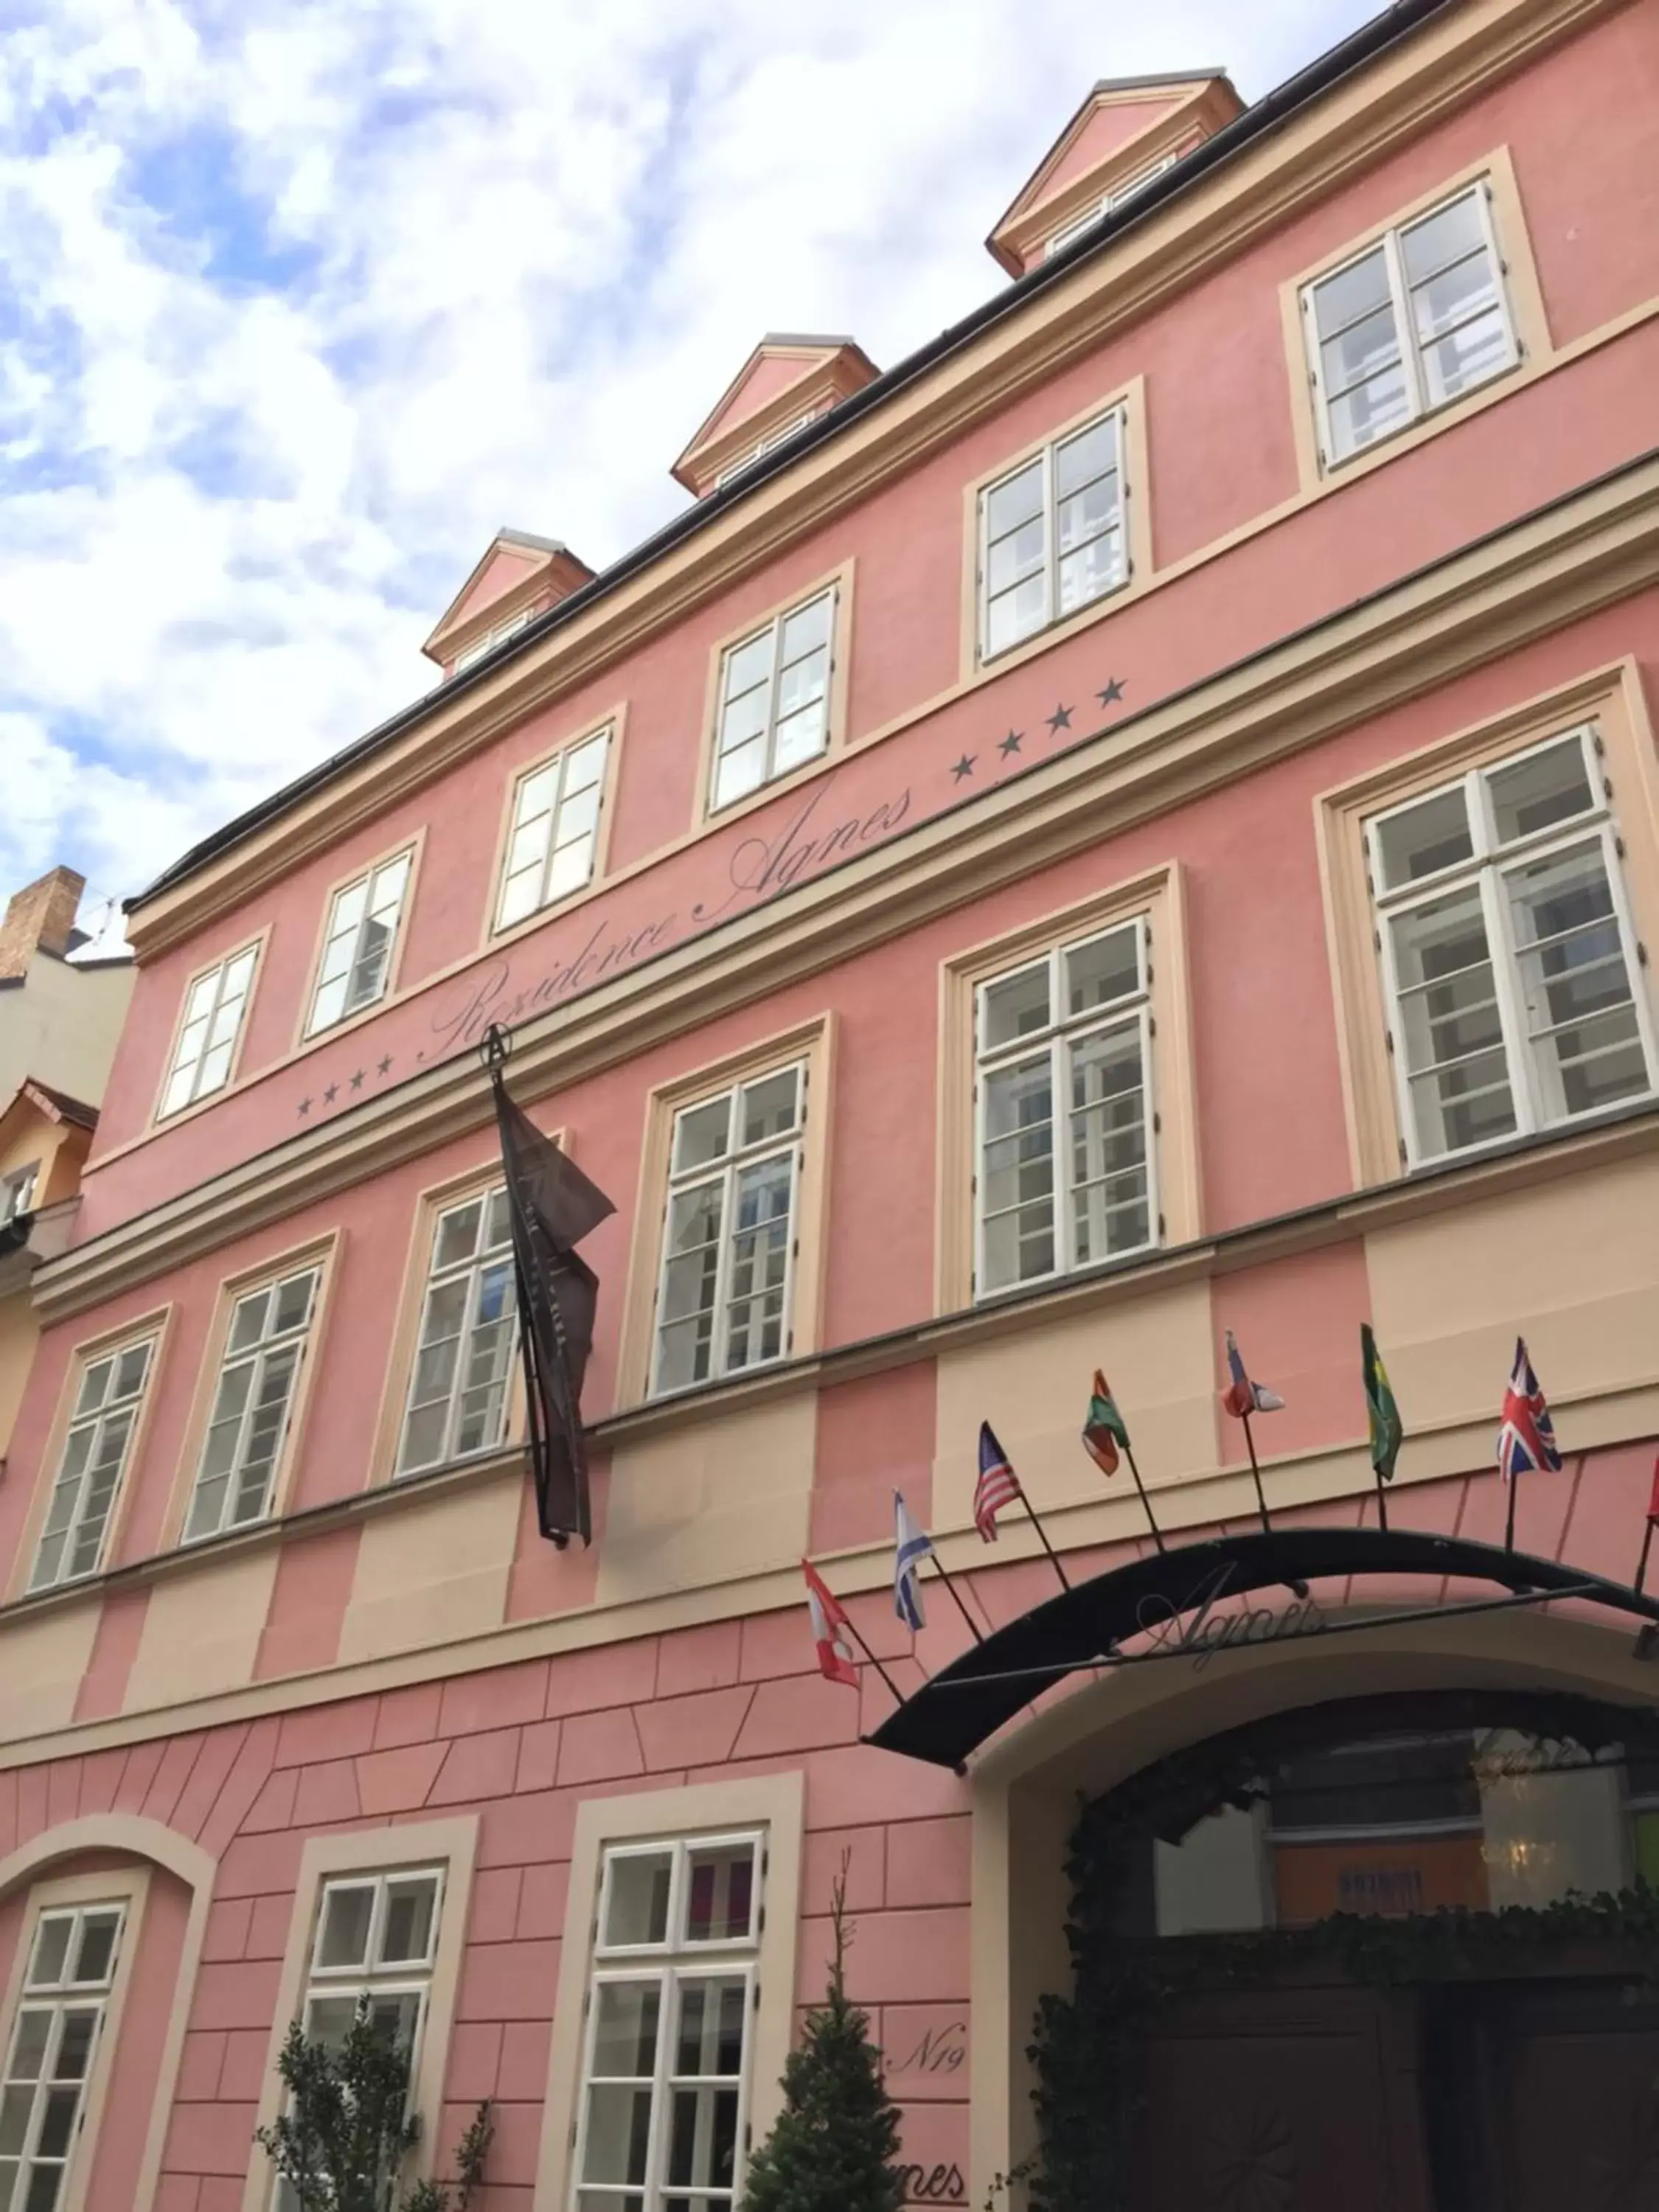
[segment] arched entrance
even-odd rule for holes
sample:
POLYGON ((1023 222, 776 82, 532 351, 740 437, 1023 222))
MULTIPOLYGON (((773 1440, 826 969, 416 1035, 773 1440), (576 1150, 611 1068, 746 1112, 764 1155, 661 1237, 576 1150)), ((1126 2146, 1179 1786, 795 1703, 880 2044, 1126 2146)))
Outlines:
POLYGON ((980 1770, 975 1893, 975 2185, 1035 2146, 1030 2095, 1038 2093, 1054 2199, 1067 2211, 1193 2212, 1539 2212, 1570 2201, 1627 2212, 1659 2205, 1659 1898, 1642 1880, 1659 1881, 1659 1718, 1628 1638, 1578 1621, 1384 1624, 1358 1652, 1264 1650, 1090 1686, 1009 1735, 980 1770), (1008 2037, 1007 2095, 1000 2114, 994 2050, 999 1996, 1008 2037), (1026 2025, 1048 1997, 1032 2066, 1026 2025))

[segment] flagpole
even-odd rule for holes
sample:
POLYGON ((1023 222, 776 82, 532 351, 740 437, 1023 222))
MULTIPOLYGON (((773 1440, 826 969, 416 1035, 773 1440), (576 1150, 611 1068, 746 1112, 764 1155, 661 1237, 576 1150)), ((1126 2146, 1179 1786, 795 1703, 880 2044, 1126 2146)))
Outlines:
POLYGON ((1123 1451, 1137 1489, 1158 1551, 1161 1553, 1166 1550, 1165 1542, 1156 1520, 1151 1503, 1131 1447, 1125 1441, 1123 1451))
POLYGON ((1650 1518, 1646 1521, 1638 1564, 1632 1587, 1636 1593, 1643 1594, 1654 1533, 1654 1521, 1650 1518))
POLYGON ((1381 1469, 1374 1467, 1375 1485, 1379 1512, 1379 1526, 1383 1532, 1387 1532, 1389 1525, 1386 1505, 1384 1480, 1381 1469))
POLYGON ((846 1608, 842 1607, 842 1620, 867 1661, 872 1665, 897 1705, 902 1706, 907 1702, 880 1660, 856 1627, 846 1608))
POLYGON ((1509 1495, 1506 1521, 1505 1551, 1512 1553, 1514 1547, 1516 1498, 1519 1485, 1519 1468, 1512 1463, 1509 1476, 1509 1495))
POLYGON ((976 1643, 982 1644, 985 1638, 969 1610, 955 1583, 937 1552, 930 1546, 927 1553, 976 1643))
MULTIPOLYGON (((1263 1533, 1271 1535, 1273 1532, 1266 1501, 1263 1484, 1254 1440, 1249 1414, 1246 1413, 1239 1416, 1246 1439, 1250 1466, 1255 1483, 1263 1533)), ((1309 1595, 1307 1583, 1300 1578, 1288 1580, 1285 1585, 1299 1600, 1309 1595)))
POLYGON ((1070 1592, 1072 1586, 1059 1558, 1048 1537, 1044 1527, 1017 1475, 1015 1479, 1021 1501, 1057 1574, 1063 1590, 1070 1592))

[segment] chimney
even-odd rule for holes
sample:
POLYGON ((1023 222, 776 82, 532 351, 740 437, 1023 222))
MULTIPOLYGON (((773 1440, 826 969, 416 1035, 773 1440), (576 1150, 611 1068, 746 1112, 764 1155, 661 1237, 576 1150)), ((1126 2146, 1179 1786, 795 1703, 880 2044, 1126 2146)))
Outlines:
POLYGON ((36 950, 60 957, 70 951, 75 921, 86 879, 73 869, 59 866, 12 896, 0 926, 0 981, 22 979, 36 950))

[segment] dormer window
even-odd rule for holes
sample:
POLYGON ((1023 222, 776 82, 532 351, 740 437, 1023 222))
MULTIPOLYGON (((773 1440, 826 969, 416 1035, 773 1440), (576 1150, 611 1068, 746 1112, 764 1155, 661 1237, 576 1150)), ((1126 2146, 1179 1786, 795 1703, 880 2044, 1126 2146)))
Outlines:
POLYGON ((1179 155, 1172 150, 1108 190, 1096 204, 1055 232, 1047 243, 1044 258, 1053 258, 1091 230, 1113 211, 1143 190, 1151 182, 1173 167, 1179 155))
POLYGON ((763 458, 790 442, 878 374, 875 366, 850 338, 775 333, 761 341, 673 465, 672 475, 688 490, 699 499, 741 478, 763 458))
POLYGON ((811 410, 794 418, 778 429, 762 438, 746 453, 720 470, 714 477, 712 489, 718 489, 746 472, 766 455, 787 443, 818 417, 819 410, 811 410))
POLYGON ((483 659, 497 646, 525 629, 536 613, 541 611, 538 606, 522 610, 491 629, 456 654, 450 671, 451 675, 458 674, 483 659))

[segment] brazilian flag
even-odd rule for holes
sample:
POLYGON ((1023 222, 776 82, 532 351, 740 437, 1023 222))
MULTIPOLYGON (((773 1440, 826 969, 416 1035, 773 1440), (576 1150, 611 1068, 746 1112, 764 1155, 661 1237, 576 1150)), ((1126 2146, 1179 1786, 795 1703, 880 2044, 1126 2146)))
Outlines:
POLYGON ((1081 1438, 1103 1473, 1110 1477, 1117 1468, 1119 1447, 1127 1452, 1131 1445, 1127 1426, 1100 1370, 1094 1372, 1093 1389, 1081 1438))
POLYGON ((1376 1474, 1384 1482, 1392 1479, 1403 1437, 1403 1429, 1397 1405, 1370 1326, 1361 1324, 1363 1381, 1368 1411, 1370 1456, 1376 1474))

